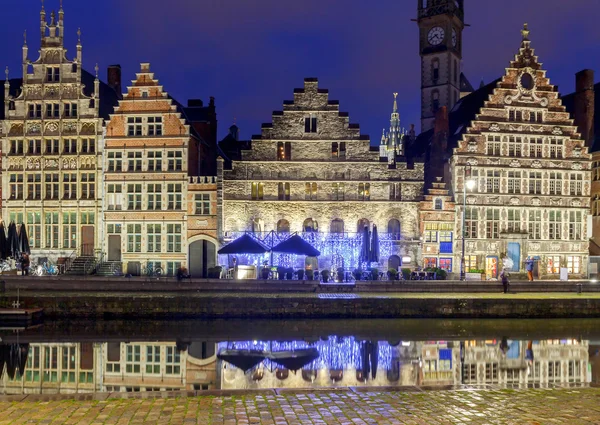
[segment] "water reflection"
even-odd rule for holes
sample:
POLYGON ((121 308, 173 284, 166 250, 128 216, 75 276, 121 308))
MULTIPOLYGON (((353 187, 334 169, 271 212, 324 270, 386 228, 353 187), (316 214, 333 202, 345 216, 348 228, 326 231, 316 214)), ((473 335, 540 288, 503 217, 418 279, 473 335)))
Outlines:
POLYGON ((417 340, 390 339, 380 340, 354 336, 312 336, 291 340, 199 340, 137 341, 135 336, 112 338, 108 341, 52 342, 28 341, 26 336, 5 338, 0 345, 0 392, 4 394, 39 393, 62 393, 164 391, 222 389, 244 389, 403 386, 435 387, 454 386, 544 387, 600 383, 600 346, 598 342, 584 339, 513 339, 509 336, 487 339, 428 340, 424 331, 424 337, 417 340), (255 357, 250 365, 228 355, 242 355, 253 352, 255 357))

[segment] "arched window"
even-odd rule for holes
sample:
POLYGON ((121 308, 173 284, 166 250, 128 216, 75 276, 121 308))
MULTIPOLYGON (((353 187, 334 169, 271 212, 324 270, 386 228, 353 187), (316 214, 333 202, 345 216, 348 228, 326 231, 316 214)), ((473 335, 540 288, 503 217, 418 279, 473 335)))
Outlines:
POLYGON ((253 233, 257 233, 262 232, 264 227, 263 224, 263 220, 255 218, 251 220, 251 230, 253 233))
POLYGON ((439 78, 439 64, 440 64, 438 59, 434 59, 432 62, 432 77, 434 84, 439 78))
POLYGON ((285 219, 282 219, 277 222, 277 232, 280 233, 289 233, 290 231, 290 226, 289 221, 285 219))
POLYGON ((401 229, 399 220, 395 219, 390 219, 388 223, 388 232, 392 238, 396 240, 400 239, 401 233, 401 229))
POLYGON ((359 183, 358 188, 358 200, 366 201, 370 200, 370 183, 359 183))
POLYGON ((278 200, 285 200, 289 201, 290 199, 290 184, 288 183, 279 183, 278 186, 278 200))
POLYGON ((437 210, 442 210, 443 208, 443 206, 442 199, 438 198, 436 198, 434 202, 434 209, 437 210))
POLYGON ((330 233, 344 233, 344 221, 341 219, 333 219, 330 225, 330 233))
POLYGON ((439 97, 439 91, 435 90, 432 93, 432 108, 433 112, 437 112, 437 111, 439 108, 439 102, 440 104, 439 97))
POLYGON ((303 223, 303 231, 306 232, 318 232, 318 225, 317 221, 311 218, 307 218, 303 223))
POLYGON ((365 227, 369 228, 370 223, 368 219, 364 218, 361 219, 357 221, 357 232, 359 233, 363 232, 365 227))

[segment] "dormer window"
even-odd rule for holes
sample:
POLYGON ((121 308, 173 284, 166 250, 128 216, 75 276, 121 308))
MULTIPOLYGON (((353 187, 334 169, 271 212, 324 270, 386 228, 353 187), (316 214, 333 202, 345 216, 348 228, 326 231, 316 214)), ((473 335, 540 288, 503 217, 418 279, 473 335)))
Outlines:
POLYGON ((148 98, 149 96, 149 94, 147 90, 144 90, 141 92, 142 98, 148 98))
POLYGON ((305 133, 316 133, 317 131, 317 118, 313 116, 311 116, 305 118, 305 133))
POLYGON ((436 198, 434 202, 434 209, 437 210, 442 210, 443 208, 443 206, 442 199, 438 198, 436 198))

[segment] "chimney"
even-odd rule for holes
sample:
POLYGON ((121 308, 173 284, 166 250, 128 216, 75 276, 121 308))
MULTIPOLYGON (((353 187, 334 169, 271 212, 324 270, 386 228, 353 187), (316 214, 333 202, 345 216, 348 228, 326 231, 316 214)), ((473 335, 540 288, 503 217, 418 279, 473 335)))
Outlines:
POLYGON ((585 143, 586 147, 591 148, 594 138, 594 110, 595 106, 594 97, 594 70, 586 69, 576 73, 576 89, 574 103, 574 120, 580 134, 585 143))
POLYGON ((107 70, 107 82, 110 87, 118 94, 122 94, 121 87, 121 66, 117 64, 118 65, 110 65, 107 70))

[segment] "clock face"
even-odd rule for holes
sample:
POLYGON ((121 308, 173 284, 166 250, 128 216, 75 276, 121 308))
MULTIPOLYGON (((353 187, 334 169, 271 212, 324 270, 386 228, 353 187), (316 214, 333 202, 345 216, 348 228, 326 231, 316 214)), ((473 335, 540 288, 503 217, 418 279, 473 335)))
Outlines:
POLYGON ((434 27, 429 31, 428 36, 428 42, 432 45, 438 45, 444 41, 444 39, 445 33, 443 28, 439 27, 434 27))
POLYGON ((457 33, 455 29, 452 29, 452 43, 453 47, 456 47, 457 45, 457 33))

